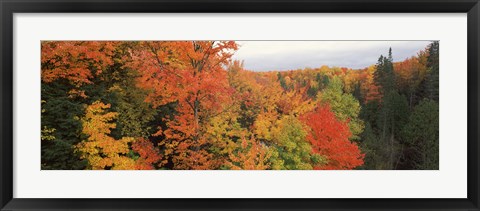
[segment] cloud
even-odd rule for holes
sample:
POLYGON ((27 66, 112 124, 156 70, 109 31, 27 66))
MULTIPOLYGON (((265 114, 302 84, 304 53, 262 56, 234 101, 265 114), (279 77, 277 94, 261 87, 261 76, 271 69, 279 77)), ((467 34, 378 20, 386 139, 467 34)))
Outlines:
POLYGON ((400 61, 415 55, 421 50, 426 48, 430 41, 238 41, 240 48, 232 58, 239 60, 244 60, 246 69, 256 71, 283 70, 302 69, 306 67, 319 67, 323 65, 345 67, 357 69, 366 67, 376 63, 380 55, 387 55, 389 47, 392 47, 394 61, 400 61))

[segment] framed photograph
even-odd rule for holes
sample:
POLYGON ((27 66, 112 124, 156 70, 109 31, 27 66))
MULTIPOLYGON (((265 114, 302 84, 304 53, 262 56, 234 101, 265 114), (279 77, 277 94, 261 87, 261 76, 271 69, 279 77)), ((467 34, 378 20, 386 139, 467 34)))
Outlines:
POLYGON ((1 1, 1 67, 0 84, 1 210, 118 210, 361 210, 379 209, 386 210, 479 210, 478 162, 479 16, 479 0, 357 1, 352 0, 330 1, 257 0, 251 1, 183 0, 179 1, 157 0, 136 2, 129 0, 62 1, 1 1))

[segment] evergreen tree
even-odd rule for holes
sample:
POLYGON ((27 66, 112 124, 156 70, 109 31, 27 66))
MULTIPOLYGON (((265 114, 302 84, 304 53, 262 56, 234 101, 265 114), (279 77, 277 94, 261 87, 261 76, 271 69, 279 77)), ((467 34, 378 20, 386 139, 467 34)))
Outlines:
POLYGON ((439 102, 439 43, 438 41, 434 41, 429 45, 428 50, 429 55, 427 59, 427 65, 429 72, 427 80, 427 97, 438 102, 439 102))
POLYGON ((362 169, 386 169, 390 168, 386 166, 385 158, 386 156, 384 152, 386 148, 386 144, 382 142, 378 141, 378 137, 376 133, 369 122, 365 123, 365 128, 361 135, 361 139, 362 141, 360 146, 362 150, 365 154, 365 160, 364 158, 365 163, 362 167, 362 169))
POLYGON ((365 102, 364 98, 361 92, 361 89, 360 84, 358 81, 356 84, 355 82, 354 89, 352 95, 358 100, 361 105, 365 102))
POLYGON ((375 81, 376 84, 382 88, 382 94, 388 93, 388 92, 396 89, 395 82, 395 76, 394 72, 393 65, 392 49, 390 47, 388 57, 384 57, 383 55, 380 56, 376 65, 376 69, 374 77, 375 81))
POLYGON ((84 115, 84 108, 81 101, 72 97, 67 93, 73 88, 64 80, 56 80, 55 82, 49 83, 42 83, 42 108, 42 116, 41 120, 43 128, 54 128, 55 130, 48 133, 50 137, 42 140, 41 149, 41 166, 42 170, 58 169, 67 170, 76 170, 85 168, 86 163, 80 159, 78 154, 74 152, 73 146, 80 142, 83 137, 81 132, 82 128, 80 117, 84 115))
POLYGON ((395 169, 399 163, 403 148, 397 139, 400 130, 402 125, 405 124, 408 117, 409 109, 408 102, 405 96, 398 93, 398 89, 395 82, 395 73, 393 67, 393 60, 392 51, 390 47, 388 57, 380 56, 376 67, 377 69, 375 73, 375 82, 381 89, 382 97, 379 110, 377 114, 376 122, 379 140, 385 147, 383 151, 386 164, 386 169, 395 169))
POLYGON ((278 80, 281 86, 284 90, 288 90, 288 87, 286 83, 285 76, 284 78, 280 72, 277 73, 278 80))
POLYGON ((395 91, 390 91, 384 95, 382 105, 380 110, 378 114, 377 125, 381 126, 379 136, 380 140, 386 144, 385 151, 387 155, 387 160, 386 160, 390 167, 390 169, 395 169, 399 161, 402 154, 403 149, 398 140, 398 136, 401 130, 401 127, 407 122, 409 114, 409 109, 408 102, 405 96, 400 94, 395 91))
POLYGON ((414 169, 438 169, 439 167, 439 107, 437 102, 429 99, 424 99, 415 107, 413 112, 409 119, 408 123, 405 125, 402 131, 403 141, 413 152, 411 156, 407 160, 413 161, 414 169))

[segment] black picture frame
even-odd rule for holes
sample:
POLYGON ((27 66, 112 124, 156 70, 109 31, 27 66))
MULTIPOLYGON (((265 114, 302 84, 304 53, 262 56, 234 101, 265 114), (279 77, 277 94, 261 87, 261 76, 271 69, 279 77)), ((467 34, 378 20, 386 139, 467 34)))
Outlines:
POLYGON ((0 92, 0 125, 0 154, 1 158, 0 169, 0 210, 65 210, 69 209, 84 210, 224 210, 370 210, 479 210, 479 155, 479 128, 478 124, 479 114, 478 96, 479 92, 479 20, 480 6, 477 0, 335 0, 234 0, 230 1, 220 0, 107 0, 15 0, 0 0, 1 21, 0 92), (13 198, 13 112, 15 108, 13 104, 13 13, 132 13, 142 13, 221 13, 277 13, 281 12, 292 13, 467 13, 468 23, 468 179, 468 197, 464 199, 307 199, 120 199, 37 199, 13 198))

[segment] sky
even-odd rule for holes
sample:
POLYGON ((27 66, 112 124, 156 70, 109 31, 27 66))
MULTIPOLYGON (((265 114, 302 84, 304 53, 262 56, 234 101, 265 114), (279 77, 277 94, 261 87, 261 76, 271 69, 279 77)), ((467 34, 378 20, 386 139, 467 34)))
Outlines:
POLYGON ((233 55, 233 59, 244 61, 245 69, 254 71, 287 70, 293 70, 307 68, 316 68, 325 65, 330 66, 345 67, 355 69, 364 68, 376 64, 380 55, 388 56, 388 50, 391 46, 394 61, 401 61, 417 54, 417 52, 426 48, 430 41, 236 41, 240 46, 236 53, 233 55))

